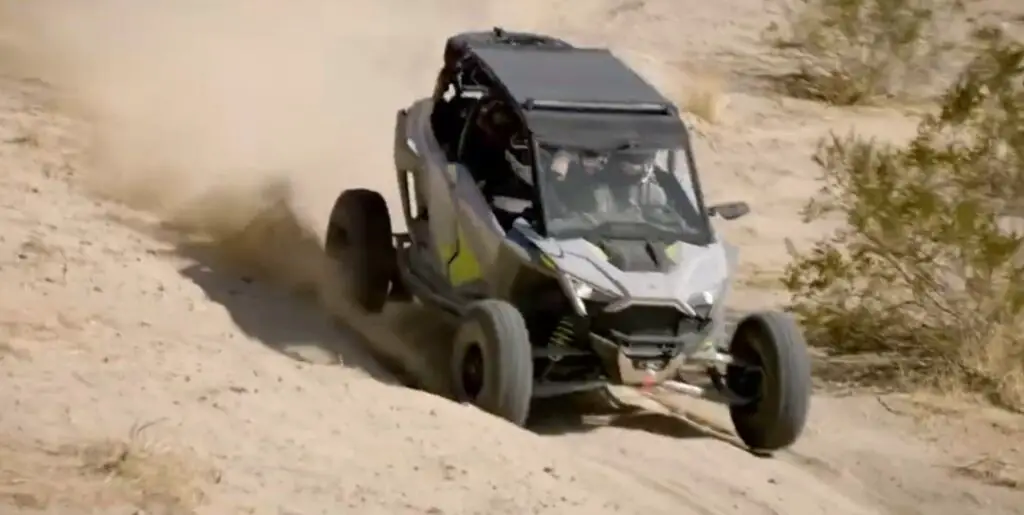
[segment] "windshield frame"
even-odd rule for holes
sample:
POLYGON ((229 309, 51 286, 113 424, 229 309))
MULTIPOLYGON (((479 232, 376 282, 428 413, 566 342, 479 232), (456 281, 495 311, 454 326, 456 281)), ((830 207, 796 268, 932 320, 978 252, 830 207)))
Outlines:
MULTIPOLYGON (((669 160, 677 159, 680 153, 686 162, 672 167, 686 166, 693 198, 683 191, 687 201, 692 201, 697 213, 699 227, 695 228, 698 234, 687 234, 681 231, 673 235, 673 240, 700 246, 710 245, 717 240, 706 206, 700 179, 695 160, 689 132, 684 130, 682 140, 675 145, 653 144, 635 144, 631 148, 643 150, 666 150, 670 152, 669 160)), ((596 230, 583 231, 579 230, 551 230, 551 220, 545 208, 554 196, 553 187, 546 174, 541 173, 540 155, 542 145, 550 145, 569 149, 590 150, 600 150, 584 146, 560 144, 556 142, 542 141, 531 135, 529 143, 529 149, 537 200, 537 231, 544 236, 557 239, 572 238, 584 238, 615 239, 596 230)), ((647 238, 636 239, 666 240, 662 232, 661 236, 654 235, 659 231, 651 230, 647 238)), ((675 170, 669 170, 680 189, 684 188, 679 177, 675 175, 675 170)))

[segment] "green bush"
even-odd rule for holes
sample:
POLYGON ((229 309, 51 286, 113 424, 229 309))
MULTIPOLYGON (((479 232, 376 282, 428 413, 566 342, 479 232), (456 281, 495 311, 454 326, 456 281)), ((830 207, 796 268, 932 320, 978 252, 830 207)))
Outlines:
POLYGON ((839 216, 844 227, 794 258, 786 270, 785 283, 793 297, 793 310, 802 320, 812 341, 836 354, 879 353, 896 355, 914 371, 910 378, 943 386, 954 383, 986 394, 1002 405, 1020 408, 1024 399, 1024 223, 1024 46, 996 30, 983 30, 976 36, 982 48, 943 97, 940 111, 922 120, 915 138, 905 147, 886 146, 854 136, 833 136, 823 141, 815 160, 823 170, 823 189, 804 209, 805 221, 839 216))
POLYGON ((782 77, 781 84, 789 95, 819 100, 838 105, 864 103, 881 96, 899 95, 928 82, 932 77, 940 61, 953 47, 953 36, 950 32, 949 15, 962 9, 961 0, 791 0, 785 6, 783 23, 769 26, 766 36, 774 46, 798 62, 798 72, 782 77))

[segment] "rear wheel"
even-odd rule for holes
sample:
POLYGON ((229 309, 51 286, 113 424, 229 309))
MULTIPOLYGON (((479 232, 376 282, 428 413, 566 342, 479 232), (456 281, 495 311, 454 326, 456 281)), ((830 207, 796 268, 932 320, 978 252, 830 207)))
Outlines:
POLYGON ((328 226, 325 245, 327 254, 339 263, 341 276, 345 288, 361 307, 372 314, 381 312, 387 300, 390 286, 397 269, 396 258, 389 212, 384 198, 377 192, 364 189, 344 190, 335 203, 328 226))
POLYGON ((793 319, 787 315, 775 311, 749 314, 738 325, 731 341, 730 353, 742 366, 728 366, 726 373, 726 384, 732 392, 750 401, 730 407, 731 416, 737 433, 741 440, 753 450, 767 452, 790 446, 798 439, 806 423, 811 395, 811 381, 810 360, 806 343, 801 331, 793 319))
POLYGON ((471 403, 483 410, 522 426, 528 417, 533 388, 533 364, 528 330, 520 312, 509 303, 497 300, 484 300, 472 304, 460 324, 455 337, 451 366, 452 386, 457 400, 471 403))

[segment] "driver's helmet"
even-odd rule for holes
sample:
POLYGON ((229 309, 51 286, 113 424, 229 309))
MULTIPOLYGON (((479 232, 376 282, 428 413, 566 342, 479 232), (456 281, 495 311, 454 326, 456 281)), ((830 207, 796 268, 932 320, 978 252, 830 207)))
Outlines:
POLYGON ((581 169, 588 175, 591 176, 595 175, 603 170, 608 160, 608 156, 601 153, 585 151, 580 154, 579 161, 581 169))
POLYGON ((655 154, 651 152, 637 151, 626 151, 618 156, 619 166, 621 171, 626 177, 631 179, 640 180, 648 176, 653 170, 655 162, 655 154))

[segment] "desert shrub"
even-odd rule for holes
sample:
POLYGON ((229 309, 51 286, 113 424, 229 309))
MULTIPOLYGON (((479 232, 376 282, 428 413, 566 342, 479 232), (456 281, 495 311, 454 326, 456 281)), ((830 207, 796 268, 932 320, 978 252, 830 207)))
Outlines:
POLYGON ((986 393, 1003 405, 1021 408, 1024 392, 1024 261, 1022 250, 1024 219, 1024 46, 994 29, 977 34, 984 46, 943 97, 940 111, 922 120, 915 138, 904 147, 886 146, 854 136, 827 138, 814 158, 823 171, 823 189, 803 210, 806 221, 836 216, 844 221, 842 228, 795 257, 786 270, 785 283, 793 297, 793 310, 803 321, 811 341, 836 353, 889 353, 906 361, 911 378, 941 386, 955 384, 986 393))
POLYGON ((941 60, 953 46, 956 37, 951 31, 951 14, 962 10, 960 0, 781 0, 785 3, 782 23, 773 23, 766 32, 769 42, 787 56, 796 59, 798 67, 796 72, 781 78, 780 83, 789 95, 841 105, 864 103, 881 96, 901 95, 928 82, 933 76, 941 60))

